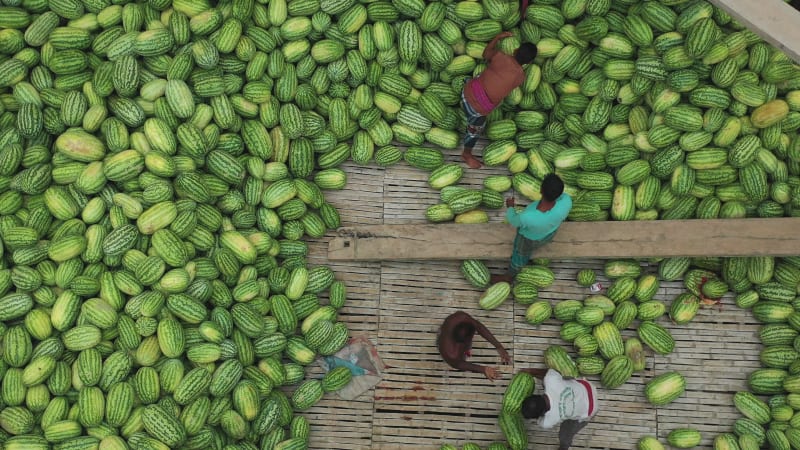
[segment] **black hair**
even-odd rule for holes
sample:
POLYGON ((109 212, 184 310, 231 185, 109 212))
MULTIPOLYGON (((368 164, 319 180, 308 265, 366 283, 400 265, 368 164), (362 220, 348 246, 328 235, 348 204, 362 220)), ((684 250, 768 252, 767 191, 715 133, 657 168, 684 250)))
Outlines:
POLYGON ((548 174, 543 180, 541 186, 541 193, 544 199, 550 201, 554 201, 563 193, 564 189, 564 183, 557 175, 553 174, 548 174))
POLYGON ((543 416, 548 411, 546 399, 543 395, 532 395, 525 399, 522 404, 521 410, 523 417, 527 419, 536 418, 543 416))
POLYGON ((527 42, 521 44, 515 54, 515 59, 520 65, 532 63, 538 52, 536 45, 527 42))
POLYGON ((452 334, 455 341, 460 343, 464 343, 474 335, 476 329, 474 325, 470 323, 460 323, 454 327, 452 334))

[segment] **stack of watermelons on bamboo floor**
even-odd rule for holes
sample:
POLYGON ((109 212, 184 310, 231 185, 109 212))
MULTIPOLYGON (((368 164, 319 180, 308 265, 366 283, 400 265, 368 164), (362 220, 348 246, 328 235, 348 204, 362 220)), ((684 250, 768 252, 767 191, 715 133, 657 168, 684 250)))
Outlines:
MULTIPOLYGON (((0 314, 2 341, 0 439, 6 449, 306 448, 311 428, 301 412, 349 381, 343 370, 315 379, 304 372, 317 355, 333 355, 348 339, 347 327, 337 319, 346 291, 329 267, 308 265, 306 238, 320 238, 341 221, 324 192, 346 187, 344 161, 385 166, 402 162, 430 172, 430 187, 441 190, 441 202, 428 209, 429 221, 486 222, 485 208, 499 208, 509 189, 534 201, 544 174, 558 172, 575 200, 570 221, 796 216, 800 199, 800 93, 795 63, 705 0, 534 0, 524 15, 510 1, 200 0, 5 0, 0 7, 0 314), (488 119, 484 164, 507 167, 510 174, 486 178, 483 190, 458 187, 464 169, 445 160, 442 152, 458 148, 464 124, 459 102, 463 81, 486 68, 481 58, 486 42, 504 29, 515 34, 499 44, 508 53, 521 42, 535 42, 540 54, 523 82, 488 119)), ((800 260, 763 258, 663 260, 661 279, 685 278, 690 295, 703 302, 729 291, 765 325, 763 368, 749 377, 752 393, 768 396, 769 419, 761 403, 738 401, 744 416, 714 442, 718 448, 800 446, 800 425, 796 419, 796 299, 800 260)), ((585 300, 564 325, 585 354, 596 340, 600 356, 575 367, 605 373, 606 385, 620 384, 636 362, 612 328, 636 315, 642 348, 667 351, 670 338, 656 323, 660 307, 635 295, 654 283, 626 272, 618 275, 613 295, 585 300)), ((545 263, 524 269, 515 286, 492 286, 482 303, 491 308, 510 295, 532 304, 551 278, 545 263)), ((672 318, 688 322, 695 301, 687 296, 672 318)), ((530 313, 533 323, 542 320, 547 310, 539 304, 530 313)), ((520 425, 513 416, 501 416, 502 429, 520 425)), ((691 432, 673 435, 674 443, 693 442, 691 432)))

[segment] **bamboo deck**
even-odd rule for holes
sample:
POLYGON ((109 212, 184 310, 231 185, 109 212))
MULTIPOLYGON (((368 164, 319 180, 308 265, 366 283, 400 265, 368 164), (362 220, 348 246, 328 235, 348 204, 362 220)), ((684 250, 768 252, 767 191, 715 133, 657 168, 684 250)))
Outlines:
MULTIPOLYGON (((375 346, 387 367, 381 384, 354 401, 343 401, 330 394, 306 414, 312 425, 311 449, 437 449, 444 443, 459 445, 472 441, 483 446, 503 438, 496 421, 502 395, 512 373, 522 367, 543 367, 542 354, 547 345, 564 342, 558 338, 559 324, 553 320, 534 328, 524 321, 525 307, 510 300, 492 312, 477 309, 478 292, 461 277, 458 261, 365 262, 327 260, 328 241, 336 234, 332 232, 310 244, 310 264, 329 264, 347 285, 349 299, 339 315, 355 335, 367 336, 375 346), (439 356, 435 343, 439 325, 446 316, 459 309, 468 312, 484 323, 513 356, 512 366, 500 366, 504 377, 493 383, 476 374, 451 371, 439 356)), ((736 308, 731 298, 724 298, 722 309, 702 309, 693 323, 679 327, 662 319, 677 341, 674 353, 665 357, 648 354, 647 370, 614 391, 599 388, 600 412, 576 438, 572 449, 635 449, 637 440, 644 435, 657 435, 662 441, 673 428, 691 426, 703 432, 702 447, 709 448, 716 434, 729 431, 738 415, 732 404, 732 393, 746 388, 747 374, 759 366, 758 325, 748 312, 736 308), (687 378, 687 393, 669 406, 656 409, 645 401, 642 385, 655 375, 677 369, 687 378)), ((424 209, 438 200, 438 193, 426 186, 427 174, 401 163, 389 168, 347 166, 348 189, 325 193, 328 200, 340 210, 343 226, 415 223, 424 223, 424 209)), ((576 271, 586 267, 595 269, 603 283, 601 260, 554 261, 551 265, 558 279, 539 296, 553 301, 584 298, 589 293, 574 282, 576 271)), ((557 449, 557 432, 543 431, 528 423, 530 448, 557 449)), ((473 360, 480 364, 498 365, 500 359, 491 345, 476 336, 473 360)), ((460 184, 478 186, 484 176, 502 173, 489 168, 467 171, 460 184)), ((663 283, 656 298, 668 302, 684 289, 680 283, 663 283)), ((493 222, 501 222, 500 210, 489 212, 493 222)), ((492 271, 501 271, 502 261, 490 263, 492 271)))

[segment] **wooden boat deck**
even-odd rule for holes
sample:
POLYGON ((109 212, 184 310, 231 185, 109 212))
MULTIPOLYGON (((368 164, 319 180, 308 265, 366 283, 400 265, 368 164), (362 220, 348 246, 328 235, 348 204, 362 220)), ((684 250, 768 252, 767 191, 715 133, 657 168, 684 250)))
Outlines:
MULTIPOLYGON (((459 445, 472 441, 483 446, 503 438, 496 421, 502 395, 512 373, 522 367, 543 367, 542 352, 549 344, 566 344, 558 338, 559 323, 553 320, 535 328, 524 321, 525 307, 510 300, 494 311, 482 311, 476 306, 480 291, 472 288, 460 274, 458 261, 404 261, 368 262, 327 260, 328 241, 336 234, 331 231, 326 237, 310 243, 310 264, 329 264, 348 287, 348 300, 339 317, 351 330, 351 334, 369 337, 387 366, 381 384, 354 401, 344 401, 330 394, 306 414, 312 425, 311 449, 438 449, 444 442, 459 445), (437 329, 445 317, 458 309, 466 311, 485 323, 514 358, 512 366, 502 366, 503 378, 493 383, 476 374, 451 371, 441 359, 436 348, 437 329)), ((657 435, 662 441, 673 428, 692 426, 703 432, 702 447, 709 448, 716 434, 729 431, 738 414, 732 404, 732 394, 746 388, 746 376, 759 366, 758 324, 748 311, 739 310, 727 296, 722 308, 702 309, 693 323, 679 327, 662 319, 677 341, 675 352, 665 357, 648 354, 647 369, 616 390, 599 389, 600 412, 576 438, 572 449, 634 449, 640 436, 657 435), (656 409, 644 400, 643 385, 654 375, 677 369, 687 378, 687 394, 666 407, 656 409)), ((346 190, 325 193, 328 200, 340 210, 343 226, 424 223, 424 208, 438 201, 438 193, 426 186, 427 174, 401 163, 390 168, 346 166, 349 178, 346 190)), ((582 268, 594 268, 601 282, 608 283, 602 276, 602 260, 564 260, 551 263, 557 278, 553 285, 539 294, 552 302, 570 298, 583 299, 589 292, 575 283, 575 273, 582 268)), ((532 423, 528 424, 530 448, 557 449, 557 432, 540 430, 532 423)), ((474 346, 474 362, 497 365, 500 360, 492 346, 478 336, 474 346)), ((484 169, 467 171, 460 184, 479 186, 483 177, 504 170, 484 169)), ((680 282, 662 283, 656 298, 668 302, 684 289, 680 282)), ((503 261, 493 261, 489 265, 493 271, 502 270, 503 261)), ((501 222, 500 210, 489 212, 493 222, 501 222)))

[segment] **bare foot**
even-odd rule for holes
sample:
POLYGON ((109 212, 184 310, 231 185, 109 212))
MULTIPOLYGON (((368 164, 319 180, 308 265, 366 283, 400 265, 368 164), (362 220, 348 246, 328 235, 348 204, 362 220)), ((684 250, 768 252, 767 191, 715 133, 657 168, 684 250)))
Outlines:
POLYGON ((465 149, 462 153, 462 159, 470 168, 475 169, 482 167, 481 162, 471 154, 471 150, 465 149))
POLYGON ((502 274, 500 275, 491 275, 490 279, 490 283, 494 284, 500 282, 505 282, 512 283, 513 281, 513 276, 506 274, 502 274))

